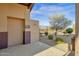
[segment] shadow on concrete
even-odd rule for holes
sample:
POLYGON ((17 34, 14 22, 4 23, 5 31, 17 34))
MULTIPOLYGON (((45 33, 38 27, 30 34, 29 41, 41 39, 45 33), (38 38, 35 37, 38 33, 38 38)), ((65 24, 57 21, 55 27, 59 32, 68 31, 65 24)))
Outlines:
POLYGON ((70 56, 75 56, 75 52, 73 51, 72 51, 67 55, 70 56))
POLYGON ((62 56, 75 56, 75 51, 68 51, 67 53, 62 56))

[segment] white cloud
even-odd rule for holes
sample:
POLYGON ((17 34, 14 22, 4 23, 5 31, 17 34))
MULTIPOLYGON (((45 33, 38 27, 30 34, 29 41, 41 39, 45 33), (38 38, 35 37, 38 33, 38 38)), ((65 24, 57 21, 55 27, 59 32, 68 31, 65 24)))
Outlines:
POLYGON ((66 15, 71 13, 73 10, 72 11, 73 5, 70 5, 66 7, 62 6, 58 6, 54 5, 52 6, 43 6, 41 7, 37 10, 33 10, 32 9, 31 14, 40 14, 46 16, 50 16, 51 15, 58 14, 62 14, 66 15), (48 15, 47 14, 46 12, 48 12, 48 15))
POLYGON ((31 14, 39 14, 42 13, 38 10, 33 10, 32 9, 31 14))
POLYGON ((63 10, 63 8, 62 7, 54 6, 44 6, 39 9, 41 11, 46 11, 44 10, 50 11, 54 11, 63 10))

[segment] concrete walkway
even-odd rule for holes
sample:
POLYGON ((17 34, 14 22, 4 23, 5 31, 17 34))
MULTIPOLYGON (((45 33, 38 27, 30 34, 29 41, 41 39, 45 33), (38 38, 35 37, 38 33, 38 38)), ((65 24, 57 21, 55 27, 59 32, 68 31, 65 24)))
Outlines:
POLYGON ((35 43, 33 43, 26 45, 20 45, 12 47, 11 47, 4 49, 0 50, 0 56, 61 56, 65 54, 67 52, 65 51, 64 51, 55 47, 50 46, 46 44, 39 42, 35 43))

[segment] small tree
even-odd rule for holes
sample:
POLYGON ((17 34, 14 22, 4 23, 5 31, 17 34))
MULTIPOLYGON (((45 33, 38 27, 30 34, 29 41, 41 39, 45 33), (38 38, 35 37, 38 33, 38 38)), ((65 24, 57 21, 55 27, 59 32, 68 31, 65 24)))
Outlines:
MULTIPOLYGON (((73 31, 73 29, 71 28, 67 28, 66 31, 67 33, 71 34, 73 31)), ((68 45, 68 49, 71 50, 71 45, 70 47, 71 44, 69 43, 68 45)))
POLYGON ((63 15, 55 15, 51 17, 49 17, 50 22, 49 22, 53 30, 54 28, 55 32, 55 35, 57 35, 58 30, 63 30, 70 25, 71 25, 71 20, 70 20, 64 17, 66 16, 63 15))
POLYGON ((66 32, 70 34, 74 31, 73 30, 72 28, 68 28, 67 30, 66 28, 66 32))

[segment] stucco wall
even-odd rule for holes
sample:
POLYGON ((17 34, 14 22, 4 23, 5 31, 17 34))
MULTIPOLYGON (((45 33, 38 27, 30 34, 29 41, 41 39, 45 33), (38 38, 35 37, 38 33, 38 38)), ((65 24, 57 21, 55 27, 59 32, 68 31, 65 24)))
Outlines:
POLYGON ((39 41, 39 22, 35 20, 30 20, 31 30, 31 42, 35 42, 39 41))
MULTIPOLYGON (((29 18, 30 18, 30 10, 27 8, 28 7, 20 4, 14 3, 12 4, 12 3, 9 4, 9 3, 2 3, 2 4, 0 4, 0 47, 2 49, 2 48, 6 48, 8 45, 7 44, 8 44, 8 26, 7 25, 8 23, 7 22, 8 17, 19 18, 19 19, 22 19, 25 20, 25 25, 29 24, 29 18)), ((26 44, 26 42, 25 41, 30 40, 27 38, 27 36, 29 33, 26 33, 26 30, 24 34, 24 39, 23 40, 26 40, 24 41, 25 44, 26 44)), ((29 35, 29 37, 31 36, 29 35)), ((28 42, 27 43, 28 43, 28 42)))
MULTIPOLYGON (((27 11, 29 11, 26 6, 25 6, 18 4, 0 4, 0 32, 8 31, 7 30, 7 16, 12 17, 19 18, 26 19, 26 21, 29 19, 28 15, 29 17, 29 12, 27 11)), ((27 22, 24 23, 26 24, 27 22)))
POLYGON ((5 8, 3 4, 0 4, 0 32, 6 32, 7 30, 6 31, 7 27, 7 20, 5 19, 7 19, 5 14, 6 12, 5 13, 5 8))

